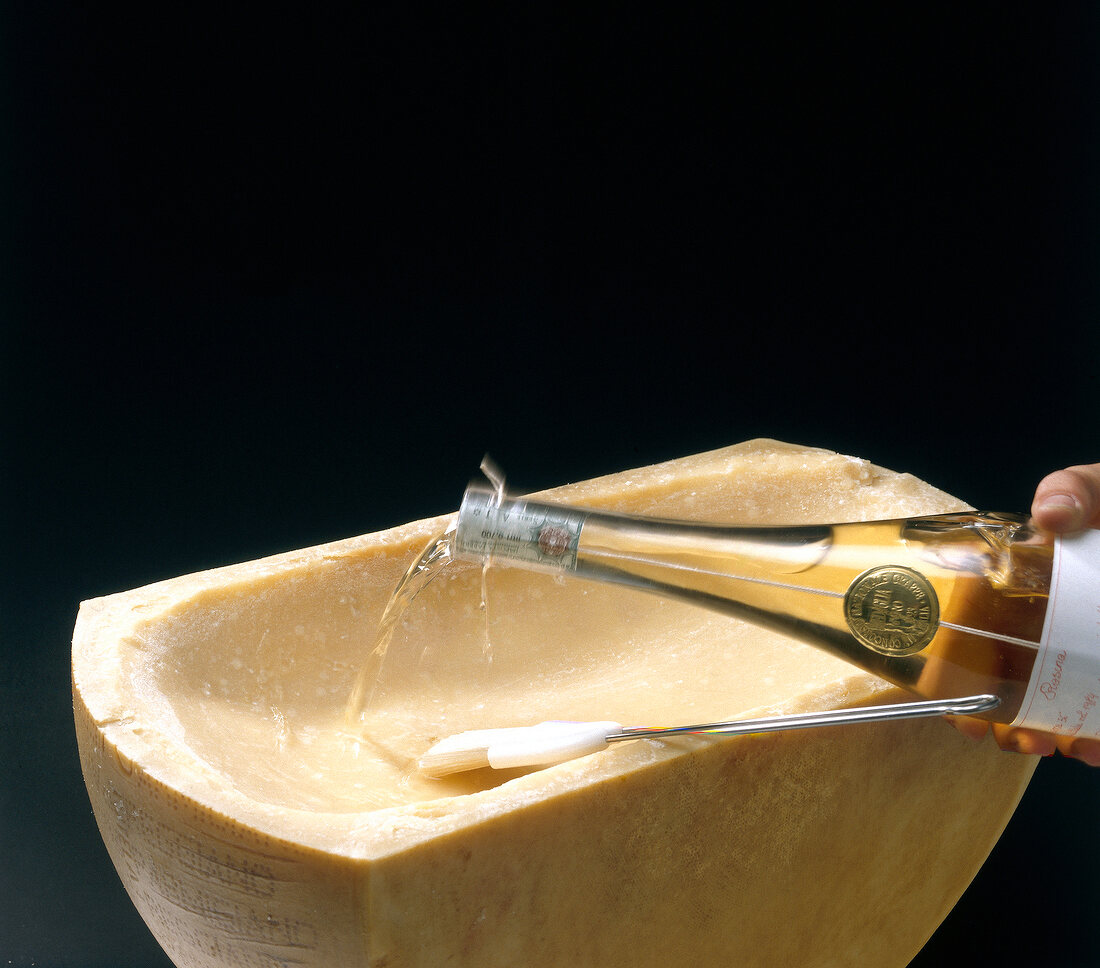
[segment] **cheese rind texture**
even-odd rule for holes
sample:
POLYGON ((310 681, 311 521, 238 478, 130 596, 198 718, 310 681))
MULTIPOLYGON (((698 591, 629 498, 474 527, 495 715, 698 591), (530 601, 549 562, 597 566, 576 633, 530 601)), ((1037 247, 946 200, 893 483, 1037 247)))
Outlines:
MULTIPOLYGON (((491 569, 483 609, 480 567, 455 563, 418 596, 394 638, 363 726, 349 732, 342 710, 392 589, 415 555, 448 521, 439 517, 375 534, 176 579, 83 604, 73 639, 74 709, 83 772, 104 842, 134 903, 175 963, 193 968, 291 963, 321 966, 584 965, 905 966, 965 889, 1012 814, 1037 761, 969 741, 938 719, 714 740, 693 737, 616 744, 604 752, 529 774, 487 771, 442 781, 417 776, 414 759, 442 736, 468 729, 566 719, 612 719, 633 725, 669 724, 902 699, 894 688, 827 655, 723 616, 631 591, 506 569, 491 569)), ((914 478, 831 452, 763 440, 556 489, 544 496, 577 504, 734 523, 805 523, 873 519, 962 509, 961 502, 914 478)))

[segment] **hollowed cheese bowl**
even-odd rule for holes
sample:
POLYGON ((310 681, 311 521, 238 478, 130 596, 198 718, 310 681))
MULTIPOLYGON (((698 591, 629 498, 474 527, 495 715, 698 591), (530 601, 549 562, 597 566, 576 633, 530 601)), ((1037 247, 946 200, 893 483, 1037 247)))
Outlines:
MULTIPOLYGON (((438 739, 464 729, 573 718, 660 726, 903 699, 899 690, 814 649, 702 609, 633 591, 503 568, 453 562, 415 598, 398 628, 364 710, 345 711, 390 594, 412 560, 447 522, 440 517, 292 553, 173 579, 82 604, 74 635, 72 671, 76 728, 84 777, 103 839, 128 893, 159 942, 179 968, 521 966, 905 966, 962 894, 1004 828, 1036 763, 969 740, 939 719, 729 738, 632 741, 572 762, 526 773, 485 770, 438 781, 419 776, 415 760, 438 739)), ((761 440, 556 489, 543 496, 589 506, 736 523, 831 522, 958 510, 963 504, 917 479, 828 451, 761 440)))

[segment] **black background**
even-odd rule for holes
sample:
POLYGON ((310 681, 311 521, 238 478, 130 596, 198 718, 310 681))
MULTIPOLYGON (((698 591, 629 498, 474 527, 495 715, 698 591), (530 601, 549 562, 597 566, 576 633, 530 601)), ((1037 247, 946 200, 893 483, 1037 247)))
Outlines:
MULTIPOLYGON (((487 450, 519 489, 548 486, 764 435, 836 449, 916 474, 979 506, 1024 510, 1043 472, 1098 457, 1100 6, 1065 2, 882 5, 738 4, 671 8, 657 17, 629 5, 459 4, 419 11, 372 5, 175 7, 13 3, 2 6, 3 284, 0 326, 2 741, 0 768, 0 961, 17 966, 163 966, 169 964, 130 904, 101 844, 79 774, 69 701, 68 646, 78 601, 183 573, 357 534, 450 510, 487 450)), ((1002 844, 915 965, 1096 965, 1099 772, 1054 758, 1044 762, 1002 844)), ((944 811, 982 809, 979 803, 944 803, 944 811)))

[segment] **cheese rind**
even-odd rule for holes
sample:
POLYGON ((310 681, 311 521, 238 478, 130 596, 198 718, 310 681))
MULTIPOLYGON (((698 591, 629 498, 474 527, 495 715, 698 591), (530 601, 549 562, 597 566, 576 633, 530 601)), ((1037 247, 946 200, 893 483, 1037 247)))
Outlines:
MULTIPOLYGON (((715 740, 693 737, 633 742, 537 772, 433 780, 417 776, 414 761, 438 739, 453 732, 555 718, 650 723, 695 722, 902 698, 892 687, 821 653, 722 616, 644 595, 505 569, 491 575, 487 610, 492 662, 486 656, 479 567, 456 565, 419 596, 391 648, 365 736, 345 733, 342 707, 390 592, 409 562, 447 521, 439 519, 165 582, 83 604, 73 638, 74 701, 82 767, 103 838, 135 904, 171 957, 187 966, 262 964, 284 956, 314 965, 655 965, 676 962, 757 965, 905 965, 962 893, 1010 817, 1036 762, 966 740, 939 720, 715 740)), ((754 440, 735 447, 557 489, 546 495, 573 503, 700 519, 766 523, 859 520, 961 509, 961 502, 913 478, 826 451, 754 440)))

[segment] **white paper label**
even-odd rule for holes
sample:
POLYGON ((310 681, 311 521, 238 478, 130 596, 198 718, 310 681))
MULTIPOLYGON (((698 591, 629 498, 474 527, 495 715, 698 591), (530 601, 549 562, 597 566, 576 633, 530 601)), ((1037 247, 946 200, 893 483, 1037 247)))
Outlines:
POLYGON ((1100 572, 1100 531, 1093 530, 1055 540, 1050 595, 1039 651, 1019 714, 1012 725, 1038 729, 1058 734, 1100 739, 1100 572))

